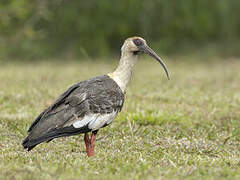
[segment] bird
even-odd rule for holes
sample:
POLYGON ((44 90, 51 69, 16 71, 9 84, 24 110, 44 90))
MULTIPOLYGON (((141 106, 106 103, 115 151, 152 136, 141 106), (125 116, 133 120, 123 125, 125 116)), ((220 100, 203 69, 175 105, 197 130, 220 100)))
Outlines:
POLYGON ((84 140, 86 148, 86 152, 88 157, 94 156, 95 143, 97 134, 100 129, 109 125, 117 116, 121 112, 124 102, 127 88, 132 78, 139 55, 144 53, 149 55, 156 59, 162 66, 169 80, 170 76, 166 66, 162 60, 147 44, 143 38, 135 36, 126 39, 121 48, 121 56, 117 68, 111 73, 99 76, 77 83, 73 85, 57 98, 55 102, 43 111, 33 122, 28 130, 28 134, 22 143, 23 147, 29 151, 42 142, 49 142, 56 138, 82 134, 84 134, 84 140), (91 132, 91 137, 87 134, 91 132))

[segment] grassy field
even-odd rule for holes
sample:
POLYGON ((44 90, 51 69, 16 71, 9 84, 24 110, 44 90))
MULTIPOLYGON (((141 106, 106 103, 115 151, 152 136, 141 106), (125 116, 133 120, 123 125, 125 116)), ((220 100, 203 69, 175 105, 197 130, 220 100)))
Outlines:
POLYGON ((36 116, 72 84, 91 77, 104 74, 113 70, 117 63, 108 61, 94 62, 61 61, 34 63, 12 63, 0 65, 0 179, 122 179, 240 179, 240 59, 221 59, 215 58, 208 60, 203 58, 181 57, 168 57, 165 61, 171 74, 172 81, 168 81, 160 65, 152 59, 140 59, 133 81, 128 90, 124 107, 120 115, 111 125, 99 131, 95 157, 87 158, 84 150, 83 135, 57 139, 49 143, 44 143, 38 146, 30 152, 25 151, 21 145, 22 140, 26 136, 28 128, 36 116))

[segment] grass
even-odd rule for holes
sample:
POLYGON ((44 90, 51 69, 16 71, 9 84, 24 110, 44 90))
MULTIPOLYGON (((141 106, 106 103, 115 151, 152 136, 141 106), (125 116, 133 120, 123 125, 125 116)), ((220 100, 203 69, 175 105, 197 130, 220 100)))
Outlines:
POLYGON ((57 139, 49 143, 44 143, 38 146, 30 152, 26 152, 21 145, 22 140, 26 136, 28 127, 37 115, 48 106, 65 90, 74 83, 85 79, 111 71, 116 65, 118 61, 82 62, 72 61, 62 62, 20 63, 1 64, 0 69, 0 179, 145 179, 240 179, 240 113, 239 109, 240 99, 240 63, 239 59, 221 59, 215 58, 207 60, 200 57, 196 58, 190 57, 170 57, 165 60, 172 77, 171 82, 167 80, 160 65, 152 59, 140 59, 137 68, 134 79, 129 88, 123 110, 116 120, 109 126, 99 131, 95 157, 87 158, 84 150, 83 135, 57 139))

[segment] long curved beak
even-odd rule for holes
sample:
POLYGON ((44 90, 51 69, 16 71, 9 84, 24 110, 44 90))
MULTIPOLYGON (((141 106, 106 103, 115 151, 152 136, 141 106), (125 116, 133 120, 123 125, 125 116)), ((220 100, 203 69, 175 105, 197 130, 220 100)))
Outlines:
POLYGON ((167 76, 168 80, 170 80, 170 76, 169 74, 166 66, 160 57, 147 45, 144 45, 139 48, 140 50, 141 51, 147 54, 148 54, 157 60, 162 66, 167 76))

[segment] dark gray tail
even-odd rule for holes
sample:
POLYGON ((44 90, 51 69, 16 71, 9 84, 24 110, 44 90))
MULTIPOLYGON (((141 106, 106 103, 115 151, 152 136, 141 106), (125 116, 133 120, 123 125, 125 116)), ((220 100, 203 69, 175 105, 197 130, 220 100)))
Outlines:
POLYGON ((33 149, 34 147, 43 142, 48 142, 56 138, 61 137, 76 135, 78 134, 90 132, 91 131, 88 127, 88 125, 85 126, 81 128, 75 128, 72 126, 67 127, 60 129, 56 129, 52 130, 44 135, 40 137, 34 138, 31 137, 31 133, 24 139, 22 143, 23 147, 29 151, 33 149))
POLYGON ((22 143, 23 147, 29 151, 34 148, 34 147, 40 143, 40 142, 36 144, 32 145, 34 144, 30 141, 29 137, 26 137, 22 143))

